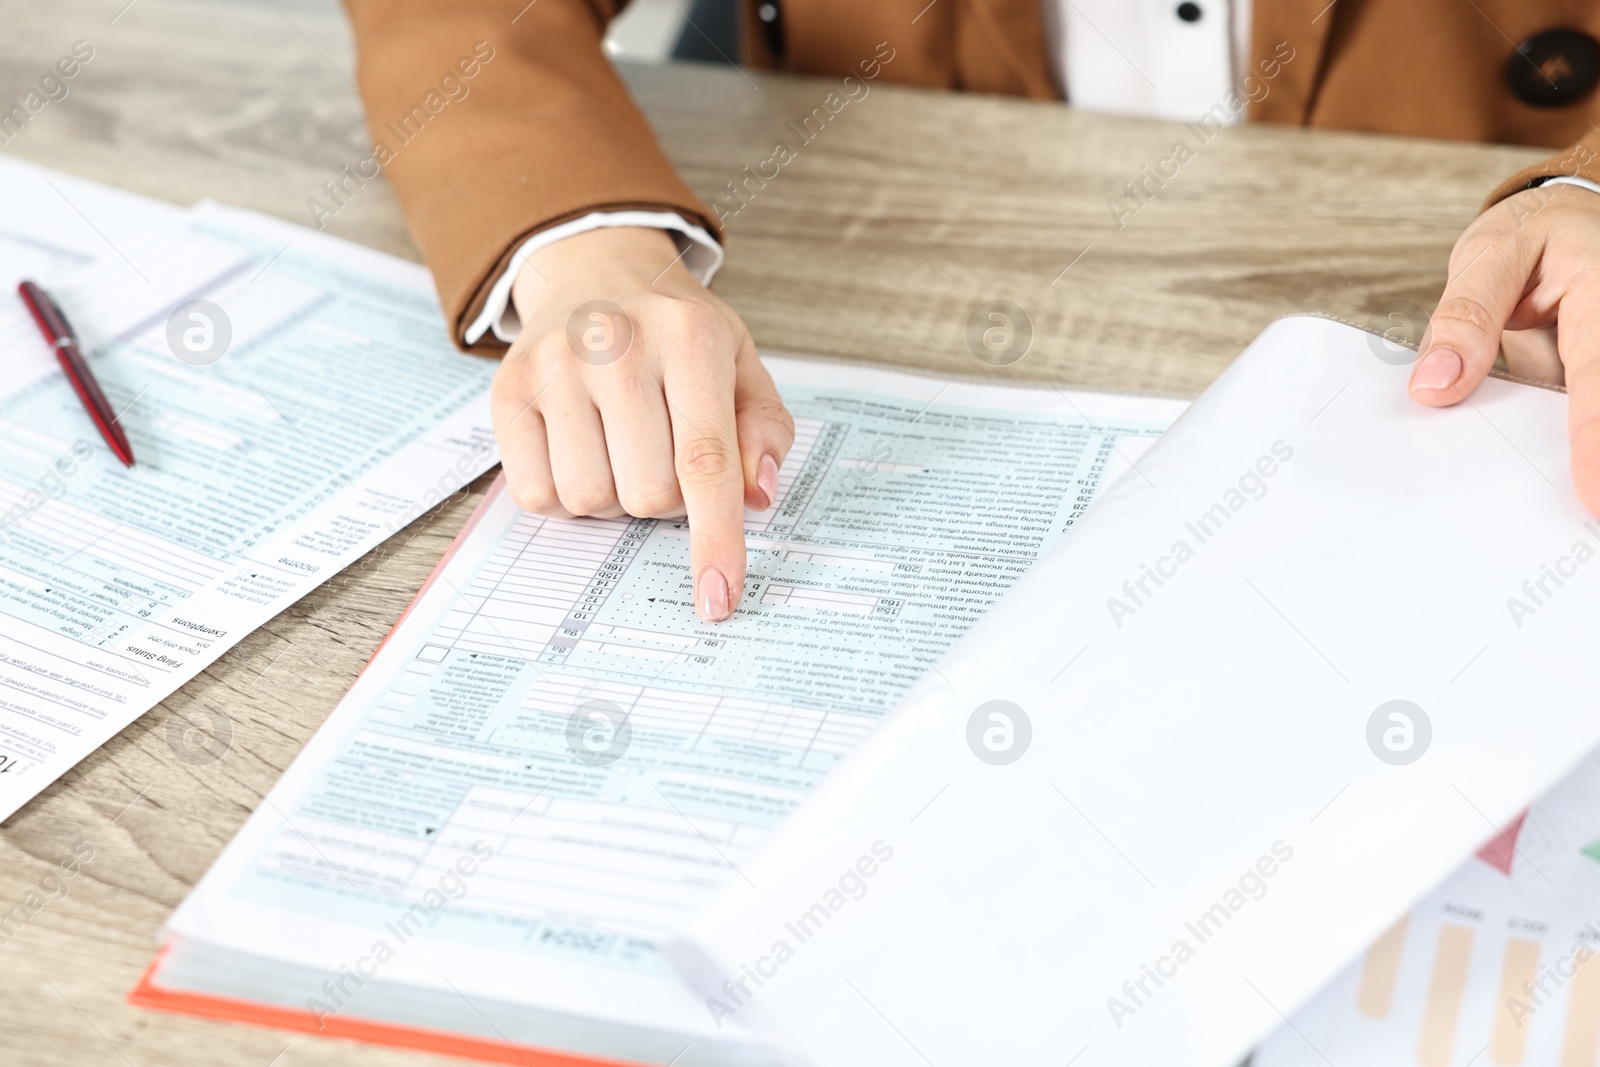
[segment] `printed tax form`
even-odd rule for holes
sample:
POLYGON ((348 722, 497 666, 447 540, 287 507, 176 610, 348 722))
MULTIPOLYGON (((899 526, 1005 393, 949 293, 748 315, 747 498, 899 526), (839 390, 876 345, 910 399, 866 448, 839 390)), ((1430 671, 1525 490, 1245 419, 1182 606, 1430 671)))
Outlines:
POLYGON ((158 229, 133 237, 124 217, 148 202, 11 162, 0 169, 0 189, 42 210, 19 213, 0 227, 0 335, 7 365, 0 392, 0 819, 6 816, 276 613, 495 463, 486 399, 493 363, 451 350, 425 270, 261 215, 207 206, 187 212, 155 205, 145 212, 158 229), (126 471, 104 447, 48 348, 9 292, 24 272, 49 284, 82 334, 94 370, 134 445, 139 464, 126 471), (212 338, 225 332, 226 350, 205 366, 179 361, 169 340, 169 312, 193 298, 212 302, 212 338), (86 234, 72 247, 70 226, 43 225, 52 212, 86 234), (70 273, 92 254, 100 257, 82 273, 70 273))
POLYGON ((697 622, 691 602, 686 527, 650 519, 560 521, 522 513, 497 491, 348 696, 169 923, 166 951, 134 999, 139 1003, 512 1061, 504 1044, 633 1062, 696 1064, 769 1061, 739 1026, 720 1022, 672 976, 661 947, 717 886, 735 879, 785 815, 1086 509, 1100 486, 1138 457, 1184 406, 1183 401, 967 384, 836 363, 768 359, 798 428, 773 511, 746 515, 751 574, 736 617, 717 626, 697 622))

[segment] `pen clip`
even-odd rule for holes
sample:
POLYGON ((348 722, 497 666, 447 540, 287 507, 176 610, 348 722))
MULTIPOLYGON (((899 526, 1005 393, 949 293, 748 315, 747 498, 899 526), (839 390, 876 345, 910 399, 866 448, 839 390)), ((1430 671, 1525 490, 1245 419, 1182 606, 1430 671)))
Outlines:
POLYGON ((42 295, 54 313, 65 333, 67 338, 73 346, 81 351, 81 346, 76 332, 69 319, 53 296, 48 291, 39 286, 37 291, 42 295))

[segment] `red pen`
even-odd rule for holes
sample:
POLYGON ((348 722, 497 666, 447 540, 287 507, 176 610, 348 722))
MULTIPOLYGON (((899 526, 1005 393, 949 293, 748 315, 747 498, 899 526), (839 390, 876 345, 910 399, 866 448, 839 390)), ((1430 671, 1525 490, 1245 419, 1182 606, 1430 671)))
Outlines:
POLYGON ((79 347, 76 335, 66 317, 45 290, 31 281, 22 281, 18 287, 19 295, 53 349, 68 379, 109 447, 125 466, 130 468, 135 464, 130 444, 118 420, 118 416, 101 390, 79 347))

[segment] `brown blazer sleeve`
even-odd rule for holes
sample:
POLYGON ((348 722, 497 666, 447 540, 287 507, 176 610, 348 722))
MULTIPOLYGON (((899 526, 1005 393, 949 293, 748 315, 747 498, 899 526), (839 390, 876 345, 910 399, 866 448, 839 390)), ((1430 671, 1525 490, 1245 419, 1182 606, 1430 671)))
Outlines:
MULTIPOLYGON (((399 194, 413 233, 433 274, 454 341, 464 347, 464 329, 481 311, 490 282, 503 270, 516 246, 528 235, 595 210, 648 209, 673 211, 715 233, 709 213, 676 173, 600 46, 604 27, 625 0, 346 0, 356 39, 359 84, 378 161, 399 194)), ((505 349, 490 333, 472 349, 491 355, 505 349)))
POLYGON ((1500 185, 1484 203, 1485 209, 1516 193, 1537 187, 1550 178, 1561 176, 1579 177, 1600 183, 1600 130, 1592 130, 1575 144, 1539 163, 1516 173, 1500 185))

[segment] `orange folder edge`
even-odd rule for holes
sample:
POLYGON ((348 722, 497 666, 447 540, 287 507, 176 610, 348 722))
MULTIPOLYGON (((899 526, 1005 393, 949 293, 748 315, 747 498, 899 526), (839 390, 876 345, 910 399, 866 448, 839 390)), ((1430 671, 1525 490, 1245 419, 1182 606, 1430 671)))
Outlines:
MULTIPOLYGON (((163 945, 126 999, 133 1006, 173 1013, 354 1040, 360 1042, 504 1064, 519 1064, 525 1067, 636 1067, 624 1061, 590 1058, 432 1030, 330 1015, 319 1022, 313 1013, 220 996, 163 989, 151 981, 168 949, 163 945)), ((504 473, 497 476, 481 502, 362 670, 368 668, 429 589, 476 526, 482 514, 504 488, 504 473)))
POLYGON ((167 950, 165 945, 147 968, 126 1000, 135 1006, 191 1016, 348 1039, 365 1043, 523 1067, 635 1067, 622 1061, 588 1058, 428 1029, 329 1015, 320 1022, 313 1013, 214 995, 162 989, 151 980, 167 950))

